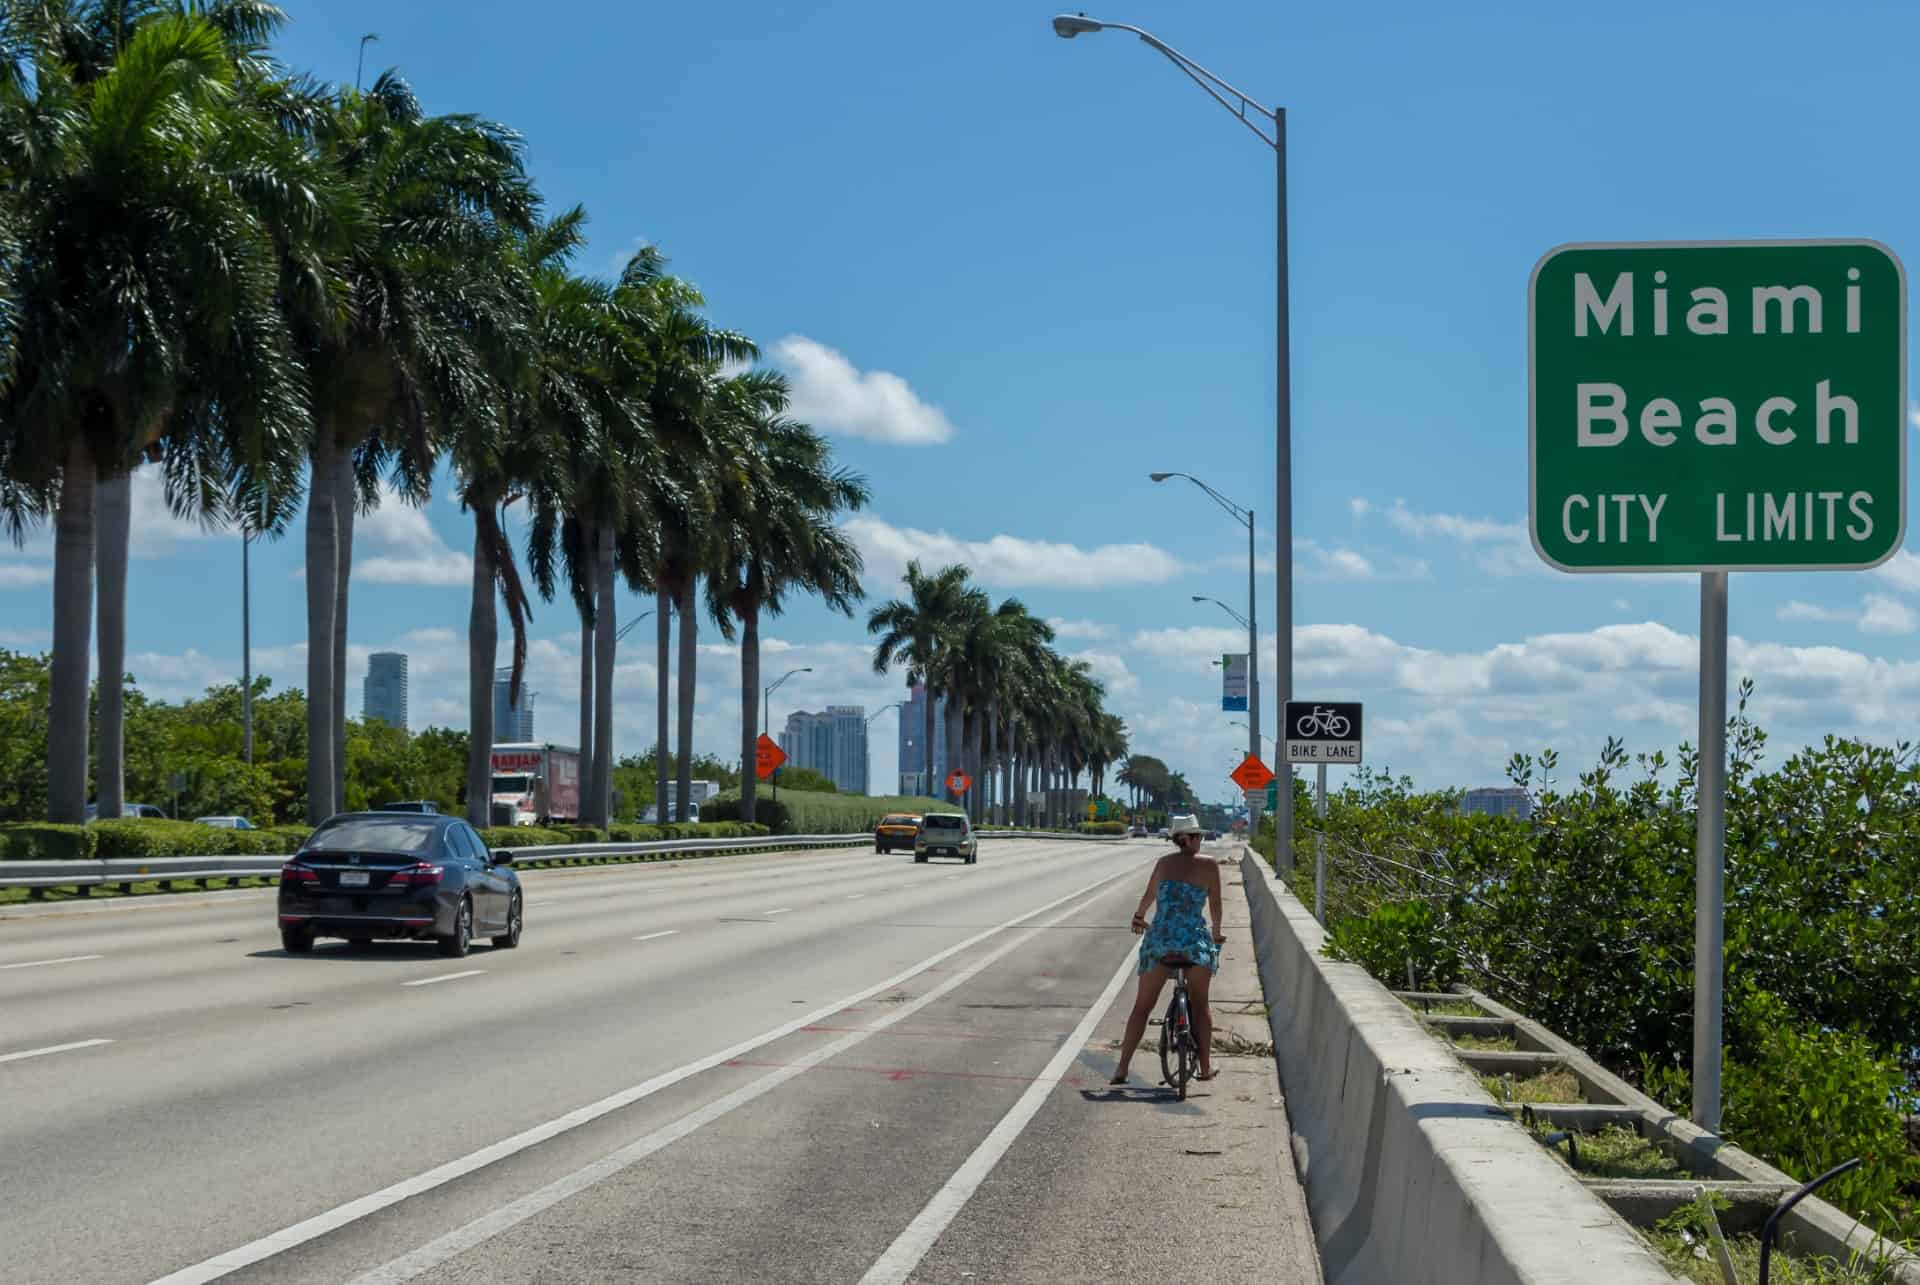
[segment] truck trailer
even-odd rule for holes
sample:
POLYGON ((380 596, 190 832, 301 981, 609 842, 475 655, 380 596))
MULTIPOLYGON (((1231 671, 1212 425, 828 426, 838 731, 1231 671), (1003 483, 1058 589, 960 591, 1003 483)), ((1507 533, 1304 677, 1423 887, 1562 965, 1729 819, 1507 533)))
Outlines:
POLYGON ((492 825, 528 826, 577 823, 581 814, 581 756, 576 749, 543 743, 500 743, 491 746, 491 786, 489 818, 492 825))

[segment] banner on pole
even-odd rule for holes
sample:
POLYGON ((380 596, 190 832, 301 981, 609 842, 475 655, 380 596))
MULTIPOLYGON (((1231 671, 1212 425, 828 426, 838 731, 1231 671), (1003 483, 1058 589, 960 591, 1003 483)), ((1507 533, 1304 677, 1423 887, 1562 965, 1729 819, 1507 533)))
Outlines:
POLYGON ((1232 712, 1246 712, 1249 707, 1248 658, 1246 654, 1229 654, 1223 655, 1223 685, 1222 710, 1232 712))

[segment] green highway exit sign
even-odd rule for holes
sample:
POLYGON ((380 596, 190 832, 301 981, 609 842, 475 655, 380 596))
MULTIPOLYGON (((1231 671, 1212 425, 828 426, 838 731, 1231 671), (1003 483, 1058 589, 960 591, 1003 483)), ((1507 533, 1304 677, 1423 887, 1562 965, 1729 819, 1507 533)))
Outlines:
POLYGON ((1529 510, 1532 541, 1540 556, 1558 569, 1583 572, 1865 569, 1896 551, 1904 535, 1906 456, 1906 297, 1904 269, 1890 249, 1866 239, 1773 242, 1581 244, 1552 249, 1535 266, 1529 288, 1529 510))

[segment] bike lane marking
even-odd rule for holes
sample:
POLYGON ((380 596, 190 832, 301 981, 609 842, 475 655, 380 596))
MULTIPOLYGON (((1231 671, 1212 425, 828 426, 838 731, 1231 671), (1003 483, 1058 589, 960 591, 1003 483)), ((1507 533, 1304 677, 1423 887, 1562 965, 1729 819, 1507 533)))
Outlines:
POLYGON ((1130 946, 1106 987, 1050 1061, 1001 1120, 863 1277, 860 1285, 895 1285, 906 1280, 1022 1133, 1085 1046, 1094 1029, 1136 968, 1137 950, 1130 946))

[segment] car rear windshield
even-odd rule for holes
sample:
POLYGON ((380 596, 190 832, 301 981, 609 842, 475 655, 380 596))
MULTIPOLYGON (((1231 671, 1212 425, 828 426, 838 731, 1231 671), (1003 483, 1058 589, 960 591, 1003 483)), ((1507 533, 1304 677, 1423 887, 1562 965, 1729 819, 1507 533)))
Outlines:
POLYGON ((907 815, 894 814, 884 817, 880 824, 902 826, 915 824, 915 818, 907 815))
POLYGON ((414 855, 428 850, 440 825, 439 821, 426 817, 416 818, 400 814, 381 817, 359 817, 330 821, 314 832, 305 846, 305 851, 376 852, 414 855))
POLYGON ((959 816, 951 816, 936 815, 926 817, 922 823, 926 828, 947 829, 959 829, 964 828, 966 823, 964 818, 959 816))

